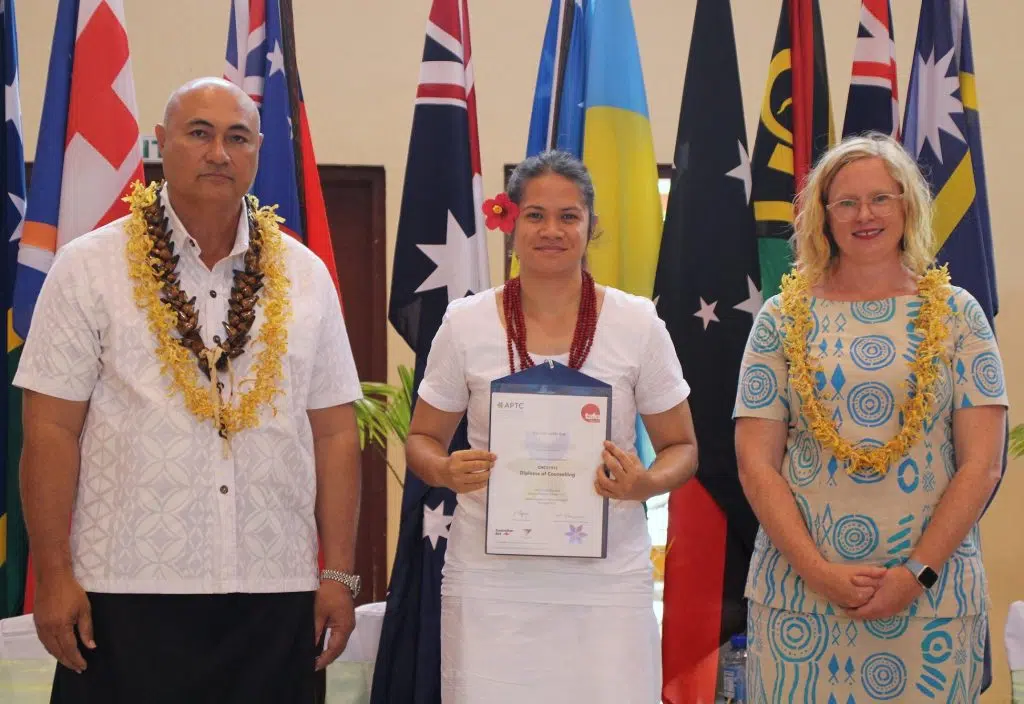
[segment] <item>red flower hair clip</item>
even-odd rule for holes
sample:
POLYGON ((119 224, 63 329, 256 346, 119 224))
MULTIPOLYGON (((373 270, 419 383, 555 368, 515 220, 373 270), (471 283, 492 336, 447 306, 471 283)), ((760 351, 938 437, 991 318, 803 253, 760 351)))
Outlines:
POLYGON ((519 213, 519 207, 512 202, 506 193, 501 192, 495 198, 486 200, 483 205, 482 209, 485 215, 485 224, 488 229, 499 229, 506 234, 510 234, 514 228, 515 221, 519 213))

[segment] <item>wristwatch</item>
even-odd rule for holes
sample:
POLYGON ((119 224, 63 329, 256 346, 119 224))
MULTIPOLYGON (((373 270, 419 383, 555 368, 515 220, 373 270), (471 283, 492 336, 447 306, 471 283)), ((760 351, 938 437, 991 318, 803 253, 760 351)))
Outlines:
POLYGON ((908 558, 903 564, 914 576, 920 585, 926 589, 930 589, 938 581, 938 574, 930 567, 917 561, 908 558))
POLYGON ((328 569, 322 569, 319 576, 321 582, 327 580, 338 582, 344 585, 350 590, 353 600, 357 597, 360 591, 361 579, 358 575, 351 574, 343 571, 328 569))

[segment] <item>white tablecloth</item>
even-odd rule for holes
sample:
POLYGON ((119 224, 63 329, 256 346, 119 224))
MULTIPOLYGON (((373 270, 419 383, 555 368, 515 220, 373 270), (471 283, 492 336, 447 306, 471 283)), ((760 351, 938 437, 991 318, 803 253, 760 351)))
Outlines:
MULTIPOLYGON (((0 621, 0 701, 4 704, 44 704, 49 701, 55 661, 44 649, 36 634, 31 614, 0 621)), ((356 626, 344 652, 327 670, 327 704, 364 704, 368 702, 385 606, 384 602, 362 605, 356 609, 356 626)))

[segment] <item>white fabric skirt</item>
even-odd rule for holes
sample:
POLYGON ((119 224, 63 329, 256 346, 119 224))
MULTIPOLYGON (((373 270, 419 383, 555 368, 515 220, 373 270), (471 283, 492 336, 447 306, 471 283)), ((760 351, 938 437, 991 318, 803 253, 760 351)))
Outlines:
POLYGON ((656 704, 660 701, 661 673, 660 637, 653 608, 594 606, 529 603, 467 597, 442 596, 441 625, 442 704, 569 704, 577 701, 592 704, 656 704))

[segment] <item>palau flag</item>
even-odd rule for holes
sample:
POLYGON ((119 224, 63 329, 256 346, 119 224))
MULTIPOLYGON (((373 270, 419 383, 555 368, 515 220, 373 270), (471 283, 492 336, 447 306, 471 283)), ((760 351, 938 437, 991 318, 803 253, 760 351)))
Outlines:
POLYGON ((14 0, 0 0, 0 23, 3 32, 0 66, 6 93, 2 104, 4 131, 4 163, 0 165, 0 192, 3 196, 3 207, 0 211, 0 235, 3 239, 3 267, 0 273, 0 300, 4 314, 3 339, 6 356, 3 395, 0 399, 0 619, 21 614, 27 564, 27 540, 20 506, 18 477, 21 442, 21 390, 11 385, 24 341, 14 332, 12 320, 12 300, 19 244, 23 227, 26 201, 25 172, 19 91, 18 51, 14 0))
MULTIPOLYGON (((998 305, 993 247, 985 181, 978 98, 976 90, 969 19, 965 0, 933 0, 922 4, 908 93, 903 134, 904 147, 914 156, 929 180, 935 202, 934 227, 938 264, 948 264, 953 284, 963 287, 976 298, 993 328, 998 305)), ((986 639, 982 692, 991 684, 990 638, 986 639)), ((929 696, 946 695, 932 691, 929 696)), ((1004 454, 1003 473, 1007 467, 1004 454)))
MULTIPOLYGON (((629 0, 552 0, 538 71, 527 146, 528 157, 550 148, 567 151, 582 159, 590 171, 595 185, 599 237, 588 247, 587 266, 597 282, 648 298, 652 298, 663 222, 657 169, 640 58, 629 0)), ((655 456, 641 418, 636 417, 637 451, 645 465, 649 466, 655 456)), ((517 274, 517 262, 510 261, 509 275, 517 274)))
POLYGON ((639 52, 629 0, 591 0, 586 4, 587 52, 586 104, 583 159, 594 179, 600 236, 588 248, 588 266, 596 281, 647 298, 652 298, 663 223, 661 199, 658 189, 658 174, 639 52))
POLYGON ((763 297, 767 299, 778 293, 782 275, 788 272, 792 264, 789 241, 793 233, 794 200, 815 161, 834 141, 824 44, 818 0, 783 0, 782 6, 752 158, 753 181, 752 194, 758 239, 763 297))
MULTIPOLYGON (((59 0, 35 161, 32 169, 26 221, 19 248, 13 303, 13 328, 19 338, 27 337, 36 300, 57 250, 69 241, 129 213, 127 204, 121 200, 135 181, 143 179, 143 172, 135 94, 123 0, 59 0)), ((28 577, 23 610, 31 611, 33 587, 30 573, 28 577)))

